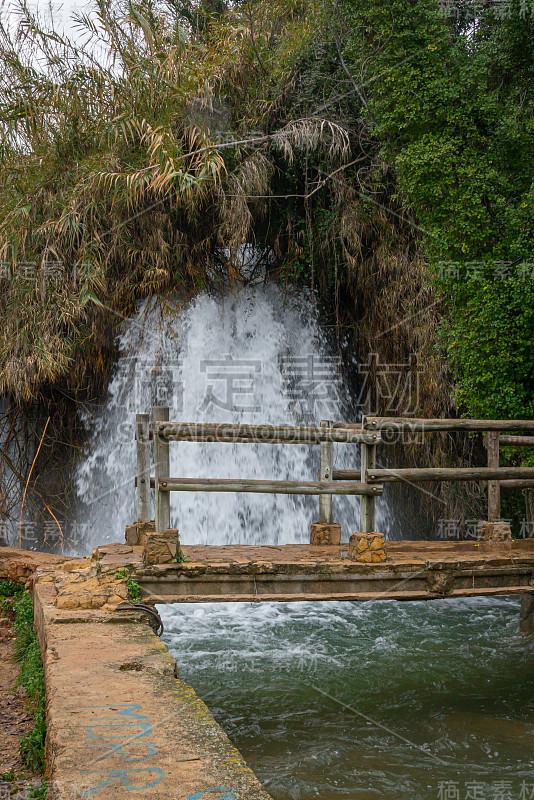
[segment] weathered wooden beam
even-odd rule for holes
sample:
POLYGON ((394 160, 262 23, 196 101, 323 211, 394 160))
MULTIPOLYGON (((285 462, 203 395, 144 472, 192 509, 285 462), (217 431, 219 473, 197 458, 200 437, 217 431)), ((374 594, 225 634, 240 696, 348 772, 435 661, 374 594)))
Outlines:
MULTIPOLYGON (((373 496, 362 496, 360 503, 360 532, 365 533, 373 532, 375 527, 375 502, 373 496)), ((362 483, 367 484, 369 479, 369 475, 376 466, 376 445, 371 445, 363 444, 361 448, 361 479, 362 483)))
POLYGON ((149 414, 136 414, 136 423, 137 459, 137 474, 136 478, 137 494, 137 520, 139 523, 148 522, 150 519, 150 451, 149 428, 149 414))
MULTIPOLYGON (((332 481, 333 463, 333 451, 334 445, 332 441, 324 441, 320 443, 320 466, 318 478, 320 482, 328 481, 332 481)), ((332 494, 321 494, 319 497, 319 522, 325 524, 332 524, 333 520, 332 515, 332 494)), ((329 429, 331 424, 329 420, 323 420, 320 424, 321 428, 329 429)))
POLYGON ((157 425, 166 423, 169 418, 169 407, 153 407, 155 478, 155 519, 156 529, 159 533, 170 527, 170 498, 168 493, 161 491, 160 481, 159 480, 160 476, 168 475, 170 471, 170 467, 169 444, 168 440, 159 434, 157 425))
POLYGON ((534 446, 534 436, 512 436, 500 435, 500 445, 521 446, 534 446))
POLYGON ((381 441, 381 434, 358 430, 360 431, 314 427, 257 425, 214 423, 158 422, 154 421, 154 433, 169 440, 180 441, 180 440, 223 442, 276 443, 314 444, 323 442, 362 443, 375 444, 381 441))
MULTIPOLYGON (((496 468, 477 467, 473 468, 412 468, 390 469, 378 469, 368 470, 368 482, 398 482, 402 481, 415 482, 438 481, 464 481, 515 478, 527 478, 534 479, 534 467, 502 467, 496 468)), ((333 481, 361 480, 361 470, 351 470, 333 469, 333 481)))
POLYGON ((518 479, 516 480, 508 480, 500 481, 501 490, 524 489, 534 488, 534 479, 530 480, 526 479, 522 480, 518 479))
POLYGON ((349 495, 370 495, 374 496, 382 494, 382 486, 365 484, 355 482, 309 481, 247 480, 237 479, 200 479, 159 477, 159 489, 162 494, 174 491, 238 492, 278 494, 291 494, 314 495, 330 494, 349 495))
MULTIPOLYGON (((488 522, 494 522, 499 521, 501 517, 500 485, 498 480, 488 480, 488 522)), ((488 465, 488 469, 499 469, 500 455, 499 441, 500 435, 498 431, 489 431, 486 440, 488 465)), ((511 475, 508 477, 519 477, 511 475)))
POLYGON ((378 417, 364 416, 361 426, 353 425, 349 426, 341 423, 342 427, 333 429, 351 429, 370 430, 425 431, 517 431, 521 430, 534 431, 534 420, 486 420, 464 419, 423 419, 392 417, 378 417))

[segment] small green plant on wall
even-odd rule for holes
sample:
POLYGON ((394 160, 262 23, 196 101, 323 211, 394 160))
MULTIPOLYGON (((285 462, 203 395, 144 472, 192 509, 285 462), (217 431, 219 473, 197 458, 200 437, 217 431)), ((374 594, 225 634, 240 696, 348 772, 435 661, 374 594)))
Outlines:
POLYGON ((127 580, 128 594, 129 598, 134 601, 138 601, 140 598, 140 588, 139 584, 137 580, 130 575, 127 580))
POLYGON ((115 578, 122 580, 126 579, 127 586, 128 590, 128 596, 130 600, 134 601, 138 601, 140 598, 140 587, 138 582, 135 578, 128 574, 128 570, 124 567, 115 572, 115 578))

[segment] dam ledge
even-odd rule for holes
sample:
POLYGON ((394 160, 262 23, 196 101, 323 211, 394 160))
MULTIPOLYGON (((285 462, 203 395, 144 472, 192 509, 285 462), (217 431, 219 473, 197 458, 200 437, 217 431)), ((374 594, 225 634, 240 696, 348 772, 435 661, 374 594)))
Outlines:
POLYGON ((348 544, 320 546, 307 544, 263 545, 181 545, 181 563, 145 564, 141 546, 107 545, 96 548, 95 555, 102 569, 124 566, 131 570, 139 584, 142 600, 152 603, 207 602, 252 602, 322 600, 349 600, 360 601, 384 599, 407 600, 429 600, 441 597, 490 596, 500 594, 522 594, 534 589, 534 539, 504 542, 439 542, 417 541, 386 542, 387 559, 378 563, 364 563, 348 559, 348 544))

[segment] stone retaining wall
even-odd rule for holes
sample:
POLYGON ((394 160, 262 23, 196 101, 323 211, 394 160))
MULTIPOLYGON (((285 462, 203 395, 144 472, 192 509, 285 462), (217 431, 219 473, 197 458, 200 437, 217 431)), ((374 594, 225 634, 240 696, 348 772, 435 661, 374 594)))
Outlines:
POLYGON ((138 612, 115 610, 107 603, 101 608, 58 608, 56 601, 64 585, 64 573, 48 568, 37 570, 33 592, 35 625, 42 650, 45 673, 47 718, 47 764, 50 800, 70 800, 93 797, 103 800, 123 800, 141 797, 145 800, 271 800, 269 796, 194 690, 179 679, 174 658, 138 612))

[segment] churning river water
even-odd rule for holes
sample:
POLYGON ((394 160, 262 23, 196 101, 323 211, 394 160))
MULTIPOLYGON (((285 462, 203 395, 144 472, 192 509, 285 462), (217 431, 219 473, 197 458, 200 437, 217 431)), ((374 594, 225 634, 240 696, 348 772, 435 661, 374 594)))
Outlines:
POLYGON ((370 603, 200 604, 159 608, 166 628, 164 639, 178 661, 180 676, 198 692, 275 800, 525 800, 534 796, 534 643, 518 634, 519 605, 513 598, 411 602, 379 601, 370 603))
MULTIPOLYGON (((166 628, 164 639, 178 661, 180 675, 197 690, 275 800, 534 800, 534 642, 518 636, 519 605, 517 599, 498 598, 427 602, 206 604, 166 606, 160 609, 166 628)), ((120 341, 120 355, 105 403, 86 411, 87 447, 76 476, 83 532, 78 546, 81 553, 106 541, 122 541, 125 525, 135 520, 135 413, 148 411, 151 405, 170 405, 171 419, 215 422, 316 423, 323 418, 354 421, 357 414, 341 376, 340 363, 320 328, 312 301, 272 287, 252 287, 226 299, 203 295, 169 313, 150 300, 125 325, 120 341)), ((317 516, 317 498, 287 496, 177 493, 171 496, 171 523, 179 528, 183 544, 278 544, 309 541, 309 525, 317 516)), ((318 468, 318 447, 172 443, 171 472, 178 477, 220 477, 314 479, 318 468)), ((334 513, 346 539, 356 527, 358 500, 334 497, 334 513)), ((359 461, 354 447, 336 445, 336 465, 355 468, 359 461)), ((388 534, 392 521, 383 500, 378 502, 377 527, 388 534)))

